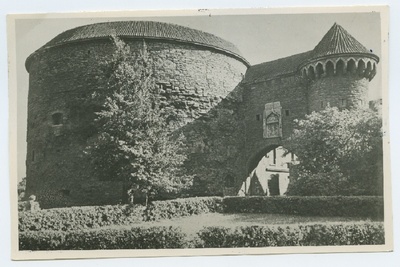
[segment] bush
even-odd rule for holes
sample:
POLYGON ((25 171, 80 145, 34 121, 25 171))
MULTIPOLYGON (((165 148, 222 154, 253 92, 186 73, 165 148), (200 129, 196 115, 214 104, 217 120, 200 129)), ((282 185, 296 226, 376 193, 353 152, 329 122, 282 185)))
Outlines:
POLYGON ((255 247, 300 246, 362 245, 374 245, 385 244, 383 223, 374 223, 349 223, 328 225, 324 224, 297 225, 287 226, 247 226, 234 229, 223 227, 207 227, 200 231, 197 238, 186 240, 186 235, 177 227, 137 227, 122 229, 98 229, 67 231, 33 231, 19 232, 19 250, 68 250, 123 249, 152 249, 196 247, 200 248, 255 247))
POLYGON ((222 212, 222 197, 198 197, 196 198, 185 198, 172 200, 162 201, 155 201, 150 204, 147 208, 145 212, 145 217, 147 221, 154 221, 162 219, 169 219, 177 217, 181 217, 214 212, 222 212))
POLYGON ((286 214, 312 216, 335 216, 358 217, 364 217, 376 219, 383 219, 384 205, 382 197, 372 196, 315 196, 303 197, 292 196, 288 197, 227 197, 223 199, 224 212, 231 213, 255 213, 286 214))
POLYGON ((64 231, 81 229, 94 228, 110 225, 125 225, 137 222, 143 221, 143 211, 144 207, 139 205, 135 206, 129 205, 116 205, 114 206, 96 206, 78 207, 62 208, 48 209, 35 212, 31 212, 27 211, 23 212, 19 212, 19 231, 23 231, 60 230, 64 231))
POLYGON ((137 227, 126 229, 106 229, 66 231, 67 232, 57 231, 34 231, 20 232, 19 237, 19 250, 83 250, 106 249, 151 249, 174 248, 183 248, 186 246, 185 235, 180 228, 162 226, 164 227, 153 227, 147 228, 141 227, 137 227))
POLYGON ((260 247, 297 246, 317 246, 340 245, 370 245, 385 244, 383 223, 362 223, 350 224, 343 224, 331 225, 321 224, 280 227, 282 226, 254 226, 238 227, 235 230, 223 227, 209 227, 205 228, 198 233, 200 239, 195 246, 205 248, 260 247))
POLYGON ((377 112, 370 109, 359 108, 345 109, 341 110, 335 107, 328 107, 323 110, 306 115, 303 120, 295 120, 292 134, 284 141, 286 149, 296 155, 298 163, 291 170, 289 187, 286 195, 361 195, 383 195, 383 165, 382 118, 377 112))
POLYGON ((139 205, 92 206, 82 207, 59 208, 51 209, 47 209, 35 212, 24 211, 19 213, 19 231, 26 231, 59 230, 65 231, 72 230, 95 228, 111 225, 127 225, 138 222, 159 220, 205 213, 222 211, 222 198, 218 197, 204 197, 200 198, 189 198, 161 201, 155 201, 146 207, 139 205))

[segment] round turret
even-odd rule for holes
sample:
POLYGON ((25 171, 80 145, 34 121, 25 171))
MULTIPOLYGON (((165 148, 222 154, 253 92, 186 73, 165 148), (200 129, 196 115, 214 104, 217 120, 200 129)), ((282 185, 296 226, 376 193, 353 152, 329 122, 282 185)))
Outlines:
POLYGON ((309 82, 308 98, 309 104, 309 111, 318 111, 324 109, 327 105, 334 106, 341 108, 368 107, 368 83, 372 80, 376 73, 376 66, 379 62, 379 58, 368 50, 346 31, 340 26, 335 23, 316 47, 311 51, 309 59, 301 64, 299 68, 303 78, 309 82))

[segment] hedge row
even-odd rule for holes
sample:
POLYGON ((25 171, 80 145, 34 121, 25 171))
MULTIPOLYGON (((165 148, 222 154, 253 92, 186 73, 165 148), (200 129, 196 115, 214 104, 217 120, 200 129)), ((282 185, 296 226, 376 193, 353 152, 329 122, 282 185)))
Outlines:
POLYGON ((201 197, 197 198, 193 198, 179 199, 164 201, 155 201, 150 204, 145 211, 145 221, 156 221, 162 219, 169 219, 178 217, 182 217, 200 214, 206 213, 219 212, 223 212, 222 205, 223 198, 219 197, 201 197))
POLYGON ((106 249, 150 249, 173 248, 182 248, 186 246, 185 236, 179 228, 169 227, 163 227, 153 227, 147 228, 139 227, 127 229, 109 229, 81 230, 62 232, 64 231, 33 231, 21 232, 19 235, 19 250, 83 250, 106 249))
POLYGON ((62 208, 48 209, 35 212, 19 212, 19 230, 22 231, 60 230, 64 231, 69 230, 96 228, 109 225, 124 225, 133 223, 143 221, 143 207, 138 205, 137 206, 127 205, 117 205, 113 206, 94 206, 78 207, 62 208))
POLYGON ((19 231, 60 230, 70 230, 94 228, 111 225, 128 225, 143 221, 152 221, 187 216, 204 213, 214 212, 237 213, 268 213, 313 216, 331 216, 364 217, 376 219, 383 219, 383 197, 296 197, 289 197, 209 197, 191 198, 162 201, 155 201, 146 207, 139 205, 126 205, 79 207, 48 209, 35 212, 19 212, 19 231))
POLYGON ((46 209, 35 212, 19 212, 19 231, 63 230, 61 231, 96 228, 111 225, 128 225, 144 221, 152 221, 164 218, 169 218, 187 216, 203 213, 221 211, 222 198, 218 197, 203 197, 201 198, 195 198, 179 199, 163 201, 156 201, 146 207, 139 205, 92 206, 63 208, 46 209))
POLYGON ((383 197, 371 196, 318 196, 302 197, 298 196, 278 197, 264 197, 227 197, 223 199, 224 208, 224 212, 229 213, 257 213, 286 214, 312 216, 332 216, 355 217, 366 217, 376 219, 383 219, 384 215, 384 208, 383 197))
POLYGON ((371 223, 353 224, 341 224, 333 225, 319 224, 311 225, 279 227, 280 226, 255 226, 239 227, 234 230, 229 228, 221 227, 208 227, 202 230, 197 234, 202 242, 197 242, 196 246, 204 248, 221 248, 244 247, 265 247, 288 246, 308 246, 363 245, 370 245, 385 244, 383 223, 371 223))
POLYGON ((125 229, 98 229, 67 231, 33 231, 19 232, 19 250, 83 250, 106 249, 150 249, 195 247, 202 248, 260 247, 283 246, 315 246, 338 245, 369 245, 384 244, 384 231, 382 223, 359 224, 347 224, 329 225, 321 224, 280 227, 276 226, 256 226, 240 227, 233 229, 222 227, 207 227, 200 231, 197 238, 186 240, 186 236, 178 227, 154 227, 146 228, 140 227, 125 229))

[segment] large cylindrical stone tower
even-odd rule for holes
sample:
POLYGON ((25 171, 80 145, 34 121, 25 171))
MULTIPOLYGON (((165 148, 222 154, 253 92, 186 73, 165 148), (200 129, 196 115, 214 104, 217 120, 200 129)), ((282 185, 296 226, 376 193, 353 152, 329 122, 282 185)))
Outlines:
POLYGON ((82 155, 88 140, 94 133, 93 122, 95 118, 94 112, 99 109, 88 100, 93 92, 106 87, 106 83, 101 70, 103 63, 111 59, 115 49, 111 36, 117 36, 130 46, 132 53, 138 52, 146 44, 148 54, 154 64, 156 80, 166 105, 174 109, 178 117, 184 122, 192 121, 219 103, 240 82, 248 64, 234 45, 216 36, 200 31, 172 24, 145 21, 127 21, 94 24, 72 29, 60 34, 26 59, 26 68, 29 73, 29 80, 27 150, 27 195, 34 194, 43 207, 113 204, 120 202, 122 195, 122 186, 121 182, 101 181, 92 175, 91 160, 82 155))

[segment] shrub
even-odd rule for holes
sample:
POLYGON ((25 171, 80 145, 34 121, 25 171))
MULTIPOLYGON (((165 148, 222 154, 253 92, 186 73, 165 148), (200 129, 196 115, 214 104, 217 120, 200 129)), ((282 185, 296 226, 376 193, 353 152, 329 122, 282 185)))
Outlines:
POLYGON ((382 197, 372 196, 313 196, 305 197, 292 196, 288 197, 227 197, 223 199, 224 212, 231 213, 267 213, 300 215, 313 216, 335 216, 358 217, 364 217, 376 219, 383 219, 384 204, 382 197))
POLYGON ((139 205, 92 206, 82 207, 59 208, 51 209, 47 209, 35 212, 24 211, 19 213, 19 231, 26 231, 59 230, 65 231, 72 230, 95 228, 111 225, 127 225, 138 222, 159 220, 205 213, 222 211, 222 198, 218 197, 203 197, 199 198, 189 198, 161 201, 155 201, 146 207, 139 205))
POLYGON ((145 212, 145 217, 147 221, 154 221, 162 219, 171 219, 171 218, 188 216, 213 212, 222 212, 222 197, 197 197, 195 198, 185 198, 172 200, 162 201, 155 201, 150 204, 147 208, 145 212))
POLYGON ((345 109, 341 110, 335 107, 327 107, 323 110, 306 115, 304 119, 294 121, 292 134, 284 141, 286 149, 296 155, 299 163, 291 168, 290 181, 287 195, 294 195, 383 195, 383 165, 382 118, 377 112, 370 109, 359 108, 345 109))
POLYGON ((162 226, 164 227, 153 227, 147 228, 141 227, 137 227, 126 229, 105 229, 66 231, 67 232, 55 231, 34 231, 20 232, 19 237, 19 250, 83 250, 106 249, 151 249, 174 248, 182 248, 186 246, 185 235, 180 228, 162 226))
POLYGON ((81 207, 59 208, 43 210, 35 212, 19 212, 19 230, 21 231, 58 230, 62 230, 62 231, 82 229, 93 228, 110 225, 125 225, 141 221, 143 221, 143 206, 121 205, 117 205, 113 206, 93 206, 81 207))
POLYGON ((29 200, 27 201, 19 201, 18 204, 18 211, 31 211, 36 212, 41 210, 39 203, 34 200, 29 200))
POLYGON ((230 229, 223 227, 209 227, 205 228, 198 233, 200 239, 195 246, 204 248, 239 247, 266 247, 289 246, 317 246, 340 245, 369 245, 384 244, 384 229, 382 223, 349 223, 347 224, 340 224, 334 225, 320 224, 280 227, 282 226, 251 226, 239 227, 235 229, 230 229))

